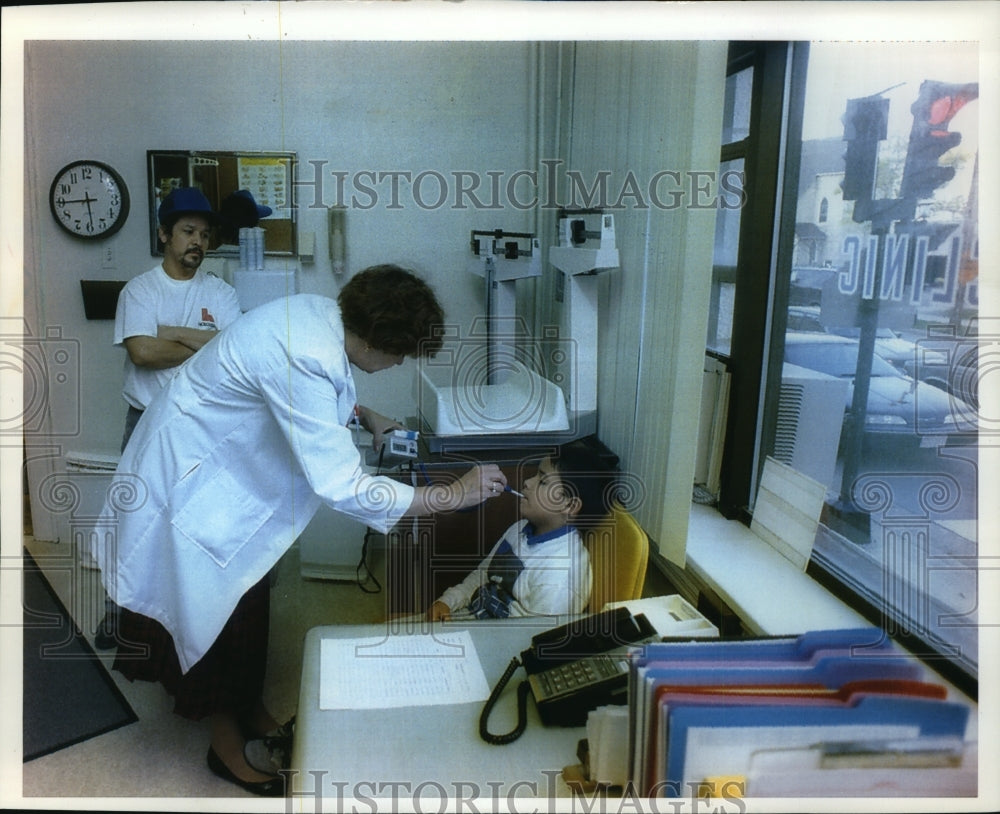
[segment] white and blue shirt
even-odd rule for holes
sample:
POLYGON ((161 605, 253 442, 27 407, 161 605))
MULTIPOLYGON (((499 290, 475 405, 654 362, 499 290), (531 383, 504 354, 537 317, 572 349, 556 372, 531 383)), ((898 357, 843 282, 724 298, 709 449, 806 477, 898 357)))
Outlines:
POLYGON ((450 608, 453 616, 471 615, 477 618, 501 618, 540 615, 561 615, 582 613, 589 600, 591 589, 591 572, 588 553, 577 530, 569 525, 537 536, 528 520, 521 520, 509 527, 483 562, 460 583, 446 590, 439 599, 450 608))

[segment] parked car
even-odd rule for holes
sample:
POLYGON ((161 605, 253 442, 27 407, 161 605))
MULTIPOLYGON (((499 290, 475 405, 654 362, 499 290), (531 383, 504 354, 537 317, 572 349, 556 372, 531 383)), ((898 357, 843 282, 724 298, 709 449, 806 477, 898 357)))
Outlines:
POLYGON ((819 306, 797 306, 793 305, 788 307, 787 312, 786 331, 827 332, 821 321, 819 306))
POLYGON ((971 409, 978 410, 979 402, 978 396, 980 375, 978 349, 978 343, 975 338, 929 337, 918 341, 919 351, 903 368, 906 374, 943 391, 969 405, 971 409))
POLYGON ((821 305, 823 288, 833 278, 839 274, 839 269, 829 266, 816 267, 812 266, 797 266, 792 269, 789 292, 789 304, 817 307, 821 305))
MULTIPOLYGON (((876 329, 875 342, 875 352, 881 357, 905 373, 907 364, 912 364, 916 357, 916 344, 890 329, 881 327, 876 329)), ((830 333, 854 339, 858 339, 860 335, 860 327, 850 328, 831 328, 830 333)))
MULTIPOLYGON (((937 388, 908 377, 879 356, 873 355, 865 429, 866 434, 909 435, 920 441, 926 437, 928 444, 953 438, 957 441, 961 433, 968 430, 958 420, 968 408, 937 388)), ((851 381, 844 410, 851 410, 858 357, 859 343, 853 339, 832 334, 788 332, 785 338, 785 362, 851 381)))

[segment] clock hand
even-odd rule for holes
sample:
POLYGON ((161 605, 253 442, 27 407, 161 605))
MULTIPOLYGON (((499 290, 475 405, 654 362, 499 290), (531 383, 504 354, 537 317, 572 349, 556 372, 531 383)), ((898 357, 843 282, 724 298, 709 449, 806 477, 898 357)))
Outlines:
POLYGON ((85 191, 85 197, 82 199, 68 199, 63 202, 68 204, 85 203, 87 208, 89 221, 92 226, 93 224, 93 214, 91 204, 97 201, 97 199, 90 196, 89 191, 85 191))
POLYGON ((97 201, 98 199, 89 196, 89 191, 87 191, 84 198, 80 199, 64 199, 64 203, 86 203, 88 207, 88 211, 90 208, 90 204, 97 201))

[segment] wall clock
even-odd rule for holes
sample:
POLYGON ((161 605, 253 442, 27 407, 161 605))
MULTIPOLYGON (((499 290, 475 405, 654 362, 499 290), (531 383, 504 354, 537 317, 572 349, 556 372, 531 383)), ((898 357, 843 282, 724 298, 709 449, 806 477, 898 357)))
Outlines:
POLYGON ((108 165, 93 160, 80 160, 69 164, 57 173, 50 188, 49 201, 52 213, 57 223, 68 233, 81 239, 95 239, 107 237, 115 233, 123 226, 129 211, 129 193, 121 175, 108 165))

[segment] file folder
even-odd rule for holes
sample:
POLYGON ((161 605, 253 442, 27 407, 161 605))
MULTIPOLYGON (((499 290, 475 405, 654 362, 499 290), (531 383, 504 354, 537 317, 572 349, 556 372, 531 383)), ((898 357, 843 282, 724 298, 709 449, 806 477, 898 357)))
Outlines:
POLYGON ((859 656, 881 652, 900 652, 896 646, 880 628, 865 628, 812 631, 791 637, 774 637, 721 641, 716 639, 706 640, 666 641, 647 644, 637 649, 634 658, 639 665, 649 661, 682 661, 805 660, 824 650, 848 651, 859 656))
MULTIPOLYGON (((926 672, 915 660, 885 653, 879 656, 851 657, 848 650, 837 653, 824 649, 818 658, 805 661, 781 660, 741 661, 735 666, 725 661, 712 662, 675 660, 668 662, 655 661, 641 665, 638 657, 631 665, 629 692, 630 723, 629 754, 634 778, 646 785, 649 766, 646 760, 653 748, 657 710, 654 694, 658 686, 678 687, 740 685, 779 685, 811 687, 815 690, 837 688, 849 682, 871 679, 918 681, 926 672)), ((799 653, 810 655, 808 650, 799 653)))
MULTIPOLYGON (((876 627, 811 632, 793 636, 727 641, 710 640, 664 641, 633 648, 630 655, 629 712, 629 763, 632 781, 645 796, 693 796, 706 789, 717 789, 719 779, 753 779, 753 789, 796 787, 797 782, 784 768, 785 762, 815 757, 811 749, 825 755, 849 752, 851 743, 910 743, 910 754, 921 754, 934 737, 963 742, 969 717, 969 706, 947 700, 945 687, 925 680, 926 668, 876 627)), ((864 767, 850 762, 808 767, 824 787, 834 784, 834 771, 855 779, 869 795, 881 784, 897 782, 891 767, 875 763, 870 773, 854 777, 864 767)), ((962 770, 946 766, 932 766, 946 789, 969 788, 970 768, 967 761, 962 770)))
POLYGON ((665 727, 666 756, 661 791, 685 793, 710 776, 740 774, 749 765, 754 751, 771 744, 788 747, 830 742, 935 736, 964 737, 970 709, 962 704, 919 697, 876 695, 861 695, 847 704, 803 703, 749 704, 685 702, 663 706, 660 725, 665 727))
POLYGON ((968 744, 958 737, 935 738, 926 737, 899 741, 861 741, 793 748, 759 749, 754 752, 743 783, 746 797, 942 797, 975 797, 978 791, 978 751, 975 743, 968 744))
POLYGON ((664 709, 671 709, 682 704, 731 706, 735 707, 752 705, 797 707, 803 705, 842 706, 859 702, 862 697, 869 695, 896 696, 944 700, 947 692, 943 686, 923 681, 874 679, 848 683, 838 688, 818 687, 814 685, 734 685, 685 687, 681 686, 659 686, 655 688, 653 709, 647 741, 649 745, 646 765, 643 776, 644 788, 649 788, 657 774, 657 767, 663 765, 668 746, 667 739, 660 726, 664 709))

